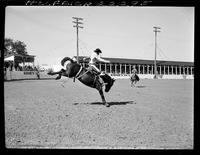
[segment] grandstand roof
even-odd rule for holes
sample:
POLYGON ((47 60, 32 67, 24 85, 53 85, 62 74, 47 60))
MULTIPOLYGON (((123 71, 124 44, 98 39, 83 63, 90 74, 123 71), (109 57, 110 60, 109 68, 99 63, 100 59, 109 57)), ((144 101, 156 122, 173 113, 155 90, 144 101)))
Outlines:
MULTIPOLYGON (((112 63, 123 64, 144 65, 154 65, 154 60, 149 60, 137 59, 133 59, 119 58, 115 58, 101 57, 107 60, 110 60, 111 62, 112 63)), ((155 61, 157 62, 157 65, 162 65, 169 66, 167 65, 180 66, 194 66, 194 62, 190 62, 176 61, 170 61, 160 60, 155 61)), ((79 56, 79 61, 82 62, 87 62, 89 61, 85 61, 82 59, 86 57, 84 56, 79 56)))
POLYGON ((23 60, 26 62, 34 62, 34 57, 36 56, 32 55, 22 55, 14 53, 10 54, 6 56, 4 56, 4 61, 10 60, 8 61, 14 61, 14 60, 19 62, 23 62, 23 60))

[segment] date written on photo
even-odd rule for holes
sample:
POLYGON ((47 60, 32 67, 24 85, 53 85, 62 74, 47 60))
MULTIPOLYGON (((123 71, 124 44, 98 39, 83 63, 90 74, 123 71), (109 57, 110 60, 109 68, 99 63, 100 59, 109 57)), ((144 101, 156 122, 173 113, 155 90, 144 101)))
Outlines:
POLYGON ((104 1, 97 1, 93 2, 87 1, 89 2, 73 1, 60 0, 50 1, 46 0, 42 1, 43 0, 38 1, 34 0, 29 0, 25 2, 25 5, 32 6, 40 5, 47 6, 45 5, 52 6, 144 6, 148 5, 152 3, 152 1, 128 1, 128 2, 124 0, 122 1, 116 1, 118 2, 112 1, 108 1, 110 2, 104 1))

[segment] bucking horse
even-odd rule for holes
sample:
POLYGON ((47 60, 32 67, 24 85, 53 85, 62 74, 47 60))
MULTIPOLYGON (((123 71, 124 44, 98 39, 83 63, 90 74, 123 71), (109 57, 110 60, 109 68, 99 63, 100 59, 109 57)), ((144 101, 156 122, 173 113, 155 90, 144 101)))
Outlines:
POLYGON ((97 89, 101 97, 103 104, 107 107, 111 106, 106 102, 103 91, 103 87, 105 84, 105 92, 109 92, 115 81, 116 80, 112 78, 107 74, 105 73, 101 75, 99 75, 102 79, 104 83, 104 85, 102 85, 97 74, 96 75, 91 66, 87 68, 82 66, 72 59, 68 57, 66 57, 62 59, 61 64, 63 67, 65 63, 67 63, 66 68, 66 70, 62 69, 60 71, 56 72, 51 71, 46 74, 53 75, 59 74, 58 75, 56 78, 56 80, 60 79, 62 75, 63 76, 70 78, 74 78, 74 82, 76 78, 77 79, 82 83, 92 88, 93 88, 97 89))

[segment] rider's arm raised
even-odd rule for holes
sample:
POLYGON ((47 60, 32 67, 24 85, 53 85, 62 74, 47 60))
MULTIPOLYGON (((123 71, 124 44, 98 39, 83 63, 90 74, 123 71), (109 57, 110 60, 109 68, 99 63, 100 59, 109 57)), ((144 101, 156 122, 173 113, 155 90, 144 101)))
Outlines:
POLYGON ((108 60, 103 59, 99 57, 97 57, 98 61, 100 61, 106 63, 110 63, 110 61, 108 60))

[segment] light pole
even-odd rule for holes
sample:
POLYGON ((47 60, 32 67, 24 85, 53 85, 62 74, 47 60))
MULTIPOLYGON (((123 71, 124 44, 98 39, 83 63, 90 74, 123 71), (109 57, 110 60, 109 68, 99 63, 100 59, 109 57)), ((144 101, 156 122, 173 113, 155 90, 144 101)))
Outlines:
POLYGON ((72 18, 76 20, 72 22, 76 24, 77 25, 73 25, 73 27, 76 27, 77 33, 77 62, 79 65, 79 46, 78 39, 79 41, 78 36, 78 28, 82 28, 84 27, 78 25, 80 24, 84 24, 81 22, 79 22, 79 20, 83 20, 83 18, 73 17, 72 18))
POLYGON ((155 76, 154 74, 154 79, 157 79, 157 68, 156 64, 157 50, 157 32, 161 32, 158 30, 162 28, 158 27, 152 27, 154 28, 155 36, 155 52, 154 65, 154 72, 155 76))

